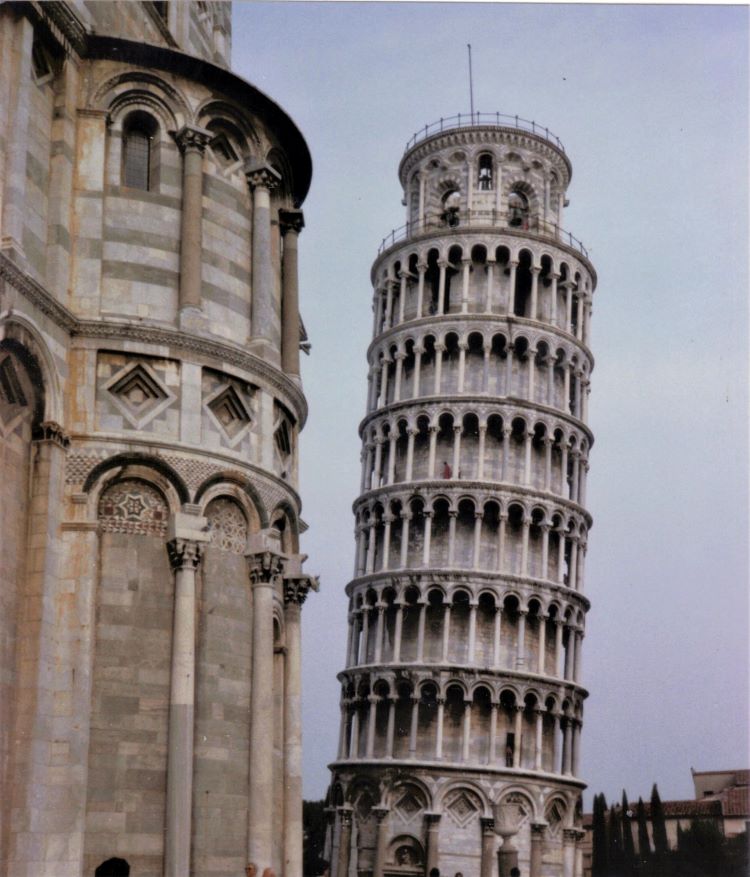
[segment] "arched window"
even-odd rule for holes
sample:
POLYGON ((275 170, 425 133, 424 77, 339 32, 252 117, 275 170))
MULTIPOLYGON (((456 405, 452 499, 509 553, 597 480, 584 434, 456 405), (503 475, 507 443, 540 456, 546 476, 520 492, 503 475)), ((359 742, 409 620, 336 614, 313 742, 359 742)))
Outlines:
POLYGON ((512 191, 509 196, 508 201, 508 209, 509 225, 513 227, 528 228, 529 206, 528 201, 525 195, 518 191, 512 191))
POLYGON ((478 175, 478 180, 479 190, 488 191, 493 188, 493 163, 491 154, 486 153, 479 156, 478 175))
POLYGON ((123 127, 123 162, 122 169, 123 186, 147 191, 152 187, 153 167, 153 142, 158 130, 157 124, 153 118, 144 112, 136 111, 128 116, 123 127))
POLYGON ((459 225, 460 193, 456 190, 451 190, 446 192, 442 199, 443 209, 442 219, 449 227, 454 227, 459 225))
POLYGON ((115 857, 109 859, 98 866, 95 871, 95 877, 129 877, 130 873, 130 867, 127 861, 120 858, 115 857))

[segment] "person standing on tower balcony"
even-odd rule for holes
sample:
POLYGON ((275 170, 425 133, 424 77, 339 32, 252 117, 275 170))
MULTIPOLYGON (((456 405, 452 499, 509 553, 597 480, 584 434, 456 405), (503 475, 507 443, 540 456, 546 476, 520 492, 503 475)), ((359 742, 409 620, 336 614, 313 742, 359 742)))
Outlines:
POLYGON ((443 465, 442 474, 443 479, 452 479, 452 469, 447 461, 443 461, 443 465))

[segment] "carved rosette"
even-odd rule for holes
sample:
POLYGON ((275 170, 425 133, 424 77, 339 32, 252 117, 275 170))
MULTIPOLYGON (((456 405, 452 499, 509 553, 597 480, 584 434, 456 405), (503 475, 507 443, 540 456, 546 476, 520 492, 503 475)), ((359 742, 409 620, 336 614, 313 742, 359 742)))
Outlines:
POLYGON ((194 126, 186 125, 174 134, 174 138, 180 150, 184 154, 191 152, 197 152, 202 155, 206 147, 213 137, 211 131, 194 126))
POLYGON ((167 549, 171 568, 175 571, 183 569, 189 569, 196 570, 200 563, 201 557, 201 547, 199 543, 183 539, 172 539, 167 544, 167 549))

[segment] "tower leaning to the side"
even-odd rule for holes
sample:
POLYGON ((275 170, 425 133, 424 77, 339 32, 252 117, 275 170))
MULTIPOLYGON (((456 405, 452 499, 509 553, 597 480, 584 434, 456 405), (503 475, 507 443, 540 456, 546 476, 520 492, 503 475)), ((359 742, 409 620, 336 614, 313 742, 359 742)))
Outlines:
POLYGON ((410 139, 399 167, 408 223, 385 239, 373 267, 374 325, 370 348, 367 414, 362 423, 362 482, 355 506, 357 547, 354 578, 347 588, 350 602, 346 668, 342 671, 341 732, 329 798, 331 875, 455 875, 572 877, 580 873, 580 811, 579 746, 585 691, 580 684, 580 653, 588 601, 583 593, 584 558, 591 519, 584 506, 588 455, 593 439, 586 424, 591 355, 588 348, 591 302, 597 278, 583 246, 560 227, 572 167, 560 141, 546 129, 513 116, 476 114, 444 119, 410 139))

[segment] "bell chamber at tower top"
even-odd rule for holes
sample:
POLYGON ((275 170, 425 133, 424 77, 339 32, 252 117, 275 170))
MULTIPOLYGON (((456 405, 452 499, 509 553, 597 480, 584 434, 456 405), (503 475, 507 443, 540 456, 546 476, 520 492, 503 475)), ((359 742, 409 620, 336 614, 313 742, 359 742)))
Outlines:
MULTIPOLYGON (((550 355, 572 361, 589 372, 592 364, 588 349, 591 300, 597 277, 584 245, 562 227, 567 190, 573 169, 560 140, 546 129, 517 117, 477 113, 445 119, 418 132, 409 142, 399 167, 407 222, 384 238, 372 269, 374 292, 374 338, 386 332, 396 345, 380 352, 387 357, 399 351, 398 326, 412 321, 449 315, 482 315, 485 346, 495 344, 486 317, 519 318, 545 324, 538 329, 556 333, 550 355)), ((459 330, 459 343, 468 343, 471 326, 464 320, 465 339, 459 330)), ((536 339, 524 339, 534 347, 536 339)))

